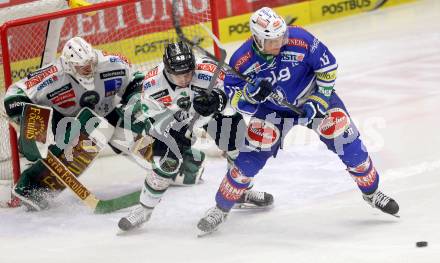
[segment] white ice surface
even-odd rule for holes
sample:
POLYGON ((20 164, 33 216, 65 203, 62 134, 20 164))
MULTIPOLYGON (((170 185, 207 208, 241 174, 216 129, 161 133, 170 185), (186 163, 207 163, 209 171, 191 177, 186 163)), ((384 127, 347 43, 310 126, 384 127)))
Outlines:
MULTIPOLYGON (((151 220, 142 230, 123 236, 117 235, 117 220, 128 211, 104 215, 94 215, 67 190, 56 200, 52 209, 39 213, 26 213, 23 208, 0 210, 0 263, 42 262, 204 262, 327 262, 440 262, 440 256, 440 166, 438 129, 440 92, 440 0, 427 0, 306 27, 328 45, 340 62, 337 90, 359 126, 372 157, 381 175, 381 189, 396 199, 401 206, 400 219, 385 215, 367 206, 356 187, 337 158, 316 141, 316 137, 300 128, 291 134, 286 148, 277 159, 273 159, 257 178, 256 187, 274 193, 276 206, 268 211, 234 211, 218 232, 202 239, 197 239, 195 225, 206 209, 214 204, 214 194, 225 172, 225 161, 212 159, 207 165, 204 184, 189 188, 171 188, 155 211, 151 220), (430 242, 427 248, 415 248, 415 242, 423 240, 430 242)), ((102 158, 81 180, 102 198, 138 188, 143 179, 143 172, 135 165, 119 157, 102 158)))

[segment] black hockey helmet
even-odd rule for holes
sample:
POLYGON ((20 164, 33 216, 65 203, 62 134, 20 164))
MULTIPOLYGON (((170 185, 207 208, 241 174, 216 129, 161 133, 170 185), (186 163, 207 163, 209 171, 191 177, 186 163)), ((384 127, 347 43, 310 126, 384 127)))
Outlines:
POLYGON ((174 75, 178 75, 187 73, 195 69, 195 58, 193 53, 190 47, 181 41, 177 42, 169 43, 165 49, 163 57, 163 61, 166 69, 168 73, 170 73, 174 75))

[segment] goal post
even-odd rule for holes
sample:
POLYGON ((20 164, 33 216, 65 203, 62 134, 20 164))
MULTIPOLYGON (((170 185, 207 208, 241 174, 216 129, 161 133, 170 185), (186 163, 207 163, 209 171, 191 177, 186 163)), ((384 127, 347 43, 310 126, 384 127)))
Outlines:
MULTIPOLYGON (((114 0, 71 9, 66 9, 49 13, 5 22, 0 28, 1 61, 0 68, 4 78, 0 85, 0 96, 2 107, 5 90, 14 82, 23 78, 40 67, 42 57, 46 50, 46 41, 52 42, 58 55, 66 41, 75 36, 81 36, 95 48, 110 53, 122 55, 130 61, 135 69, 145 73, 157 65, 162 59, 163 51, 167 43, 178 39, 173 27, 172 18, 172 1, 166 0, 114 0), (52 21, 62 21, 58 37, 48 37, 48 24, 52 21)), ((216 52, 215 45, 209 35, 199 24, 202 23, 213 31, 215 35, 219 34, 216 0, 182 0, 180 11, 183 27, 191 36, 201 38, 201 45, 216 52)), ((20 162, 17 144, 17 135, 13 127, 8 127, 9 137, 4 133, 0 133, 0 171, 2 176, 12 172, 15 183, 18 179, 20 174, 20 162)), ((5 118, 0 118, 0 126, 7 126, 5 118)))

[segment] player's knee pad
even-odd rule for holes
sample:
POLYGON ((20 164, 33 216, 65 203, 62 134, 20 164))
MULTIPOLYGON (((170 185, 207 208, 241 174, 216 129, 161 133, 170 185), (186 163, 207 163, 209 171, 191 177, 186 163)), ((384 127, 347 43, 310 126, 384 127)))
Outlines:
POLYGON ((179 171, 173 180, 172 185, 193 185, 199 183, 200 180, 203 173, 204 169, 205 154, 201 151, 196 149, 189 149, 184 151, 182 155, 183 159, 182 165, 180 167, 179 171))
POLYGON ((261 151, 259 152, 240 152, 234 163, 237 167, 240 167, 241 171, 248 177, 254 177, 265 165, 268 159, 272 156, 272 152, 270 151, 261 151))
POLYGON ((168 188, 172 181, 172 179, 177 173, 180 166, 180 161, 176 159, 172 158, 163 157, 155 156, 153 159, 153 169, 148 171, 145 179, 143 188, 141 192, 140 198, 140 202, 145 206, 150 207, 155 207, 160 201, 163 195, 168 188))
POLYGON ((348 171, 356 183, 361 191, 366 194, 372 193, 377 189, 379 181, 379 175, 371 160, 368 155, 364 161, 357 165, 352 167, 347 167, 348 171))

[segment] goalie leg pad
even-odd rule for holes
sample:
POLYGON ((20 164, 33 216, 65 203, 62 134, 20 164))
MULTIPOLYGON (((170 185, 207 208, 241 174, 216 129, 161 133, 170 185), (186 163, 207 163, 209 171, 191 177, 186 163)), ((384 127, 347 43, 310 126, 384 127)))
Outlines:
POLYGON ((29 210, 34 211, 38 211, 43 210, 48 208, 48 204, 47 199, 49 197, 49 193, 51 189, 52 184, 48 185, 46 179, 45 175, 50 176, 49 172, 41 162, 42 161, 38 161, 30 166, 29 168, 23 171, 18 181, 13 190, 15 196, 17 196, 29 210))
MULTIPOLYGON (((63 133, 63 142, 69 141, 66 145, 49 145, 49 151, 59 159, 77 178, 90 166, 104 146, 113 130, 104 119, 98 116, 90 109, 84 108, 78 115, 77 119, 80 124, 79 129, 75 130, 69 130, 65 136, 63 133)), ((15 194, 26 204, 33 210, 39 210, 47 208, 47 198, 56 196, 60 192, 65 189, 64 184, 44 166, 40 159, 22 173, 18 182, 14 189, 15 194)))

